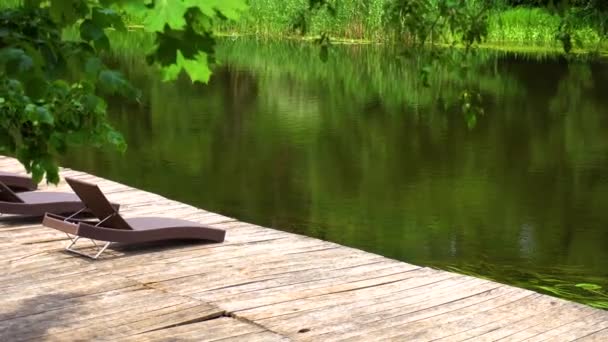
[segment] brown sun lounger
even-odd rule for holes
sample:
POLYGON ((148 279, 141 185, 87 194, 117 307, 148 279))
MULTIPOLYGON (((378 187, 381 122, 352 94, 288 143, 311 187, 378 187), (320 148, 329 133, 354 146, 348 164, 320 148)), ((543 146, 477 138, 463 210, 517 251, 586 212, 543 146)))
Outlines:
POLYGON ((169 218, 155 217, 124 218, 115 210, 97 185, 92 184, 74 179, 66 178, 68 183, 91 212, 99 220, 95 222, 80 220, 74 220, 70 217, 63 217, 58 215, 46 214, 42 225, 59 230, 67 234, 71 241, 66 250, 95 259, 113 242, 122 243, 136 243, 167 240, 205 240, 223 243, 226 231, 185 220, 169 218), (93 255, 86 254, 72 248, 80 238, 90 238, 97 247, 95 240, 107 242, 102 246, 100 246, 97 254, 93 255))
POLYGON ((37 184, 32 181, 31 177, 24 175, 2 171, 0 171, 0 181, 10 188, 15 192, 28 191, 32 191, 37 189, 37 184))
MULTIPOLYGON (((31 191, 16 193, 0 181, 0 214, 10 214, 26 216, 43 216, 46 212, 57 214, 86 213, 85 206, 77 195, 72 193, 59 192, 31 191)), ((117 208, 119 206, 114 204, 117 208)))

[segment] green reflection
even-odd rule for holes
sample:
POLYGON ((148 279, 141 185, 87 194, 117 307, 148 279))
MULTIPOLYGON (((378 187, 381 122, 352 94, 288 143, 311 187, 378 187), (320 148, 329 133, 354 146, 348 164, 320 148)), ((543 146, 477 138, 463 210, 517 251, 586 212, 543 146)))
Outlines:
POLYGON ((209 86, 163 83, 137 59, 119 60, 125 71, 144 92, 144 102, 140 107, 114 102, 111 107, 113 121, 126 137, 130 147, 124 156, 110 152, 72 153, 64 164, 244 220, 341 243, 409 262, 479 275, 605 308, 608 283, 608 183, 607 98, 608 70, 606 62, 568 64, 561 58, 482 52, 467 62, 475 73, 466 76, 438 67, 431 75, 431 88, 421 86, 416 58, 398 58, 397 52, 377 46, 335 46, 326 65, 318 59, 318 50, 312 44, 241 41, 224 41, 220 53, 225 66, 216 71, 209 86), (468 129, 457 101, 464 86, 483 93, 486 110, 474 129, 468 129))

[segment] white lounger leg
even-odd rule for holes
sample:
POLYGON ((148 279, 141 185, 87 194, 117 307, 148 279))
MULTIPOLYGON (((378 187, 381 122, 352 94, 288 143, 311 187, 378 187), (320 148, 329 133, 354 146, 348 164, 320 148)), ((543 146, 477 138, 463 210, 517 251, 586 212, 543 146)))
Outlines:
POLYGON ((107 242, 102 246, 101 247, 97 244, 95 240, 91 239, 90 239, 98 250, 98 251, 95 255, 87 254, 73 248, 78 240, 80 239, 80 236, 77 236, 73 237, 69 234, 65 233, 71 241, 71 243, 64 249, 67 251, 83 256, 93 259, 97 259, 107 248, 111 243, 112 242, 107 242))

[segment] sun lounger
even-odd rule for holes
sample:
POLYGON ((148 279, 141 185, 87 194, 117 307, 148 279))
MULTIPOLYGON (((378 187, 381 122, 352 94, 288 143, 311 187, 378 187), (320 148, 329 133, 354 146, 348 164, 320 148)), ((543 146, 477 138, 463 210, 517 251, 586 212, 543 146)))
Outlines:
MULTIPOLYGON (((78 196, 72 193, 39 191, 32 191, 16 193, 0 181, 0 214, 10 214, 26 216, 42 216, 46 213, 60 214, 83 213, 87 211, 84 205, 78 196)), ((114 205, 118 210, 118 205, 114 205)))
POLYGON ((95 259, 99 257, 112 242, 124 243, 135 243, 168 240, 206 240, 216 242, 224 241, 225 231, 185 220, 159 217, 124 218, 115 210, 97 185, 92 184, 74 179, 66 178, 68 183, 91 212, 99 220, 94 222, 79 220, 74 220, 70 217, 63 217, 59 215, 46 214, 42 225, 65 232, 72 241, 65 250, 95 259), (94 255, 87 254, 73 248, 80 238, 89 238, 97 245, 94 240, 106 242, 103 246, 99 247, 98 252, 94 255))
POLYGON ((10 188, 15 192, 26 191, 32 191, 37 189, 37 185, 32 181, 31 177, 14 173, 0 171, 0 181, 10 188))

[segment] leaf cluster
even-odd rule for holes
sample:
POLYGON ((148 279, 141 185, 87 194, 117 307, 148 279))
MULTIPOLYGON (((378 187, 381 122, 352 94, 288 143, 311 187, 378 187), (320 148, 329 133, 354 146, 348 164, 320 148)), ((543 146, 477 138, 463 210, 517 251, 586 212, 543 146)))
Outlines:
POLYGON ((387 25, 387 29, 395 32, 399 38, 403 39, 417 46, 433 45, 440 37, 443 42, 449 41, 453 45, 462 43, 467 49, 477 43, 481 43, 487 34, 489 1, 483 2, 460 0, 391 0, 386 4, 384 21, 387 25))
POLYGON ((228 20, 238 20, 240 16, 248 7, 244 0, 158 0, 143 3, 144 5, 135 6, 136 1, 131 1, 122 6, 134 14, 145 18, 144 23, 145 30, 155 34, 155 49, 147 55, 148 62, 152 64, 156 63, 161 66, 165 80, 174 80, 182 71, 187 73, 193 81, 207 82, 211 74, 210 67, 216 62, 214 54, 216 43, 213 33, 216 22, 228 20))
POLYGON ((194 81, 208 82, 211 72, 210 66, 214 63, 215 40, 213 34, 214 21, 236 20, 247 7, 245 0, 46 0, 25 0, 19 7, 0 10, 0 153, 15 155, 33 175, 34 181, 40 181, 46 172, 48 182, 58 182, 56 158, 67 151, 69 146, 80 144, 99 146, 111 146, 123 151, 126 147, 124 139, 110 124, 107 118, 104 97, 116 95, 138 101, 139 93, 120 72, 108 67, 103 61, 103 53, 111 49, 111 41, 107 34, 108 30, 127 31, 122 16, 127 15, 144 18, 144 29, 156 36, 156 46, 147 56, 148 63, 159 65, 167 80, 174 80, 183 71, 194 81), (64 40, 62 30, 73 27, 78 28, 79 36, 77 40, 64 40))
MULTIPOLYGON (((561 20, 559 27, 556 33, 555 37, 561 44, 564 50, 567 54, 571 52, 574 46, 583 46, 582 39, 577 33, 578 29, 583 28, 593 22, 599 29, 599 33, 602 40, 608 38, 608 2, 602 2, 594 0, 581 0, 579 1, 568 1, 562 2, 561 6, 554 8, 560 14, 561 20)), ((596 45, 600 48, 601 41, 596 45)))
MULTIPOLYGON (((40 181, 46 172, 48 182, 58 182, 56 158, 67 151, 67 146, 78 144, 109 145, 124 151, 126 145, 122 136, 111 127, 107 120, 105 110, 106 106, 102 95, 115 93, 135 97, 136 92, 119 72, 107 68, 96 55, 103 37, 88 32, 87 18, 81 26, 81 36, 88 38, 78 42, 62 40, 61 27, 72 21, 74 15, 84 9, 78 7, 64 13, 54 6, 37 7, 30 1, 31 8, 27 6, 1 11, 0 17, 0 153, 15 155, 32 174, 35 181, 40 181), (71 75, 72 70, 82 70, 81 74, 75 81, 71 75)), ((88 14, 100 22, 105 21, 107 26, 113 25, 110 14, 100 14, 94 10, 88 14)))

